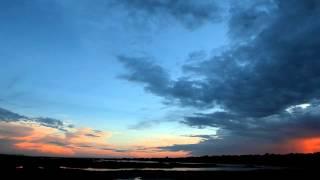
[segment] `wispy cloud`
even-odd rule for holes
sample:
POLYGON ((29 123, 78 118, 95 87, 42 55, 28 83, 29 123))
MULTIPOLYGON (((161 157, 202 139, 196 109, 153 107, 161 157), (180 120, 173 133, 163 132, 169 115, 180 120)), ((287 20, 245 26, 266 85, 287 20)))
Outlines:
POLYGON ((222 8, 218 1, 206 0, 202 1, 184 0, 165 0, 167 1, 159 0, 148 1, 142 0, 127 0, 123 1, 115 1, 114 5, 115 4, 125 7, 128 12, 136 18, 140 16, 149 17, 151 16, 161 18, 165 18, 168 22, 168 18, 172 18, 180 23, 186 27, 190 29, 194 29, 208 22, 216 22, 222 20, 222 8))

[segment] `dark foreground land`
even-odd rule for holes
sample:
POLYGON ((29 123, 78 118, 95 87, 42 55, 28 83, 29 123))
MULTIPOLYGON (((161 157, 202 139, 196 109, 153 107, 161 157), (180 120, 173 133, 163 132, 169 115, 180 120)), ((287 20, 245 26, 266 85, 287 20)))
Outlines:
POLYGON ((38 157, 0 155, 0 170, 2 179, 19 179, 40 178, 45 179, 70 178, 113 179, 207 179, 223 179, 227 178, 248 179, 266 179, 277 178, 300 179, 318 179, 320 172, 320 152, 313 154, 264 155, 230 156, 212 156, 183 158, 123 159, 74 158, 38 157))

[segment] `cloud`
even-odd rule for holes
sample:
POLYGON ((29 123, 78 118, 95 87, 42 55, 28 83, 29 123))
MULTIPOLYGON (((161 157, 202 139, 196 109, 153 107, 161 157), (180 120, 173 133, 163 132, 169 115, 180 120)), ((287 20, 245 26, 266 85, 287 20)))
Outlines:
POLYGON ((54 156, 70 156, 93 157, 168 157, 166 156, 175 157, 187 156, 190 152, 182 151, 170 151, 161 149, 157 146, 170 146, 176 144, 187 144, 199 142, 200 137, 190 137, 168 136, 161 135, 143 138, 138 140, 133 140, 124 145, 108 142, 113 135, 111 132, 92 129, 87 127, 82 128, 74 126, 70 127, 63 121, 50 118, 29 118, 1 108, 0 121, 0 153, 13 154, 39 155, 54 156), (15 117, 19 119, 14 119, 15 117))
POLYGON ((160 134, 162 135, 149 135, 148 137, 142 138, 132 142, 133 143, 129 146, 135 147, 135 151, 127 151, 128 155, 135 157, 144 157, 142 158, 149 157, 182 157, 189 156, 191 151, 189 150, 172 150, 166 147, 170 146, 181 145, 185 145, 196 144, 200 142, 203 138, 204 137, 193 136, 195 137, 189 136, 188 136, 166 135, 160 134))
MULTIPOLYGON (((65 131, 58 128, 47 126, 35 121, 14 121, 6 122, 2 121, 4 122, 0 122, 0 145, 6 145, 6 149, 1 150, 1 153, 7 153, 7 149, 13 149, 20 154, 35 155, 43 155, 76 156, 81 154, 85 155, 85 154, 84 152, 89 151, 93 154, 95 150, 99 151, 103 148, 108 147, 113 148, 115 152, 116 147, 113 146, 107 143, 107 139, 112 135, 108 132, 97 132, 89 128, 79 128, 69 129, 69 131, 65 131)), ((108 156, 117 155, 114 153, 110 152, 110 154, 106 153, 103 155, 108 156)), ((92 154, 86 154, 88 157, 92 154)))
POLYGON ((178 104, 182 107, 188 106, 200 110, 218 107, 222 109, 222 112, 206 113, 199 113, 195 112, 193 116, 184 117, 183 123, 197 128, 212 127, 220 128, 219 135, 220 139, 214 139, 210 138, 198 144, 172 146, 167 149, 190 150, 195 154, 208 153, 248 153, 272 151, 273 152, 298 151, 299 147, 291 149, 289 145, 294 139, 319 137, 319 106, 317 102, 320 98, 320 91, 318 87, 320 80, 320 38, 315 35, 320 29, 320 24, 316 19, 320 19, 320 3, 314 0, 306 1, 295 0, 290 2, 278 0, 272 1, 258 1, 252 1, 242 4, 238 3, 231 5, 228 24, 229 28, 229 34, 231 41, 230 46, 221 53, 200 61, 187 62, 183 67, 184 75, 175 81, 167 75, 166 70, 154 63, 144 64, 144 66, 157 67, 157 71, 162 73, 155 73, 149 76, 150 72, 143 72, 149 67, 136 67, 135 61, 151 61, 145 58, 135 59, 127 58, 131 65, 121 60, 128 68, 127 80, 134 82, 138 79, 149 92, 162 97, 173 104, 178 104), (288 108, 307 103, 312 107, 302 108, 293 113, 286 112, 288 108), (235 151, 233 147, 237 147, 239 151, 235 151), (250 140, 251 144, 245 143, 250 140), (148 77, 147 80, 141 77, 148 77))
POLYGON ((214 0, 205 0, 201 1, 187 0, 154 0, 150 1, 142 0, 126 0, 122 1, 115 1, 111 4, 126 8, 125 9, 131 17, 147 19, 151 17, 159 19, 160 18, 164 19, 168 23, 172 19, 180 23, 184 26, 190 29, 195 29, 208 22, 216 22, 220 21, 223 17, 223 13, 221 4, 214 0))
POLYGON ((279 139, 283 138, 283 139, 295 137, 320 135, 317 130, 320 128, 320 123, 319 119, 320 115, 320 108, 319 104, 313 104, 306 108, 297 108, 293 111, 289 112, 285 111, 281 113, 259 118, 241 117, 233 115, 223 112, 224 116, 218 115, 222 113, 220 112, 209 114, 198 114, 192 117, 185 117, 185 120, 182 122, 192 126, 208 126, 217 127, 225 130, 239 136, 250 136, 258 138, 279 139))
POLYGON ((303 152, 319 151, 320 147, 315 142, 319 142, 311 139, 318 139, 320 136, 319 130, 320 126, 320 108, 319 104, 315 104, 303 109, 300 107, 291 112, 285 112, 261 118, 245 118, 232 115, 220 115, 226 113, 201 114, 203 115, 198 114, 192 117, 186 117, 183 122, 191 126, 202 127, 208 126, 220 128, 216 137, 203 137, 207 139, 199 144, 187 145, 176 145, 164 148, 167 150, 194 150, 192 151, 195 155, 212 154, 232 154, 263 153, 280 153, 303 152), (232 146, 237 147, 235 150, 232 146))
POLYGON ((27 136, 31 134, 32 128, 30 127, 23 126, 16 123, 10 123, 0 122, 1 126, 0 127, 0 137, 3 138, 19 137, 23 137, 27 136))
POLYGON ((0 132, 1 148, 3 144, 6 148, 0 151, 6 153, 10 152, 9 149, 13 149, 20 154, 43 155, 59 155, 68 156, 75 155, 79 152, 85 151, 85 149, 97 149, 98 150, 103 147, 108 147, 112 146, 105 141, 112 136, 110 132, 95 130, 88 128, 77 128, 61 120, 50 118, 31 118, 0 108, 0 132), (83 147, 87 145, 87 148, 83 147))
POLYGON ((72 128, 73 125, 65 123, 62 121, 57 119, 49 118, 42 117, 34 118, 23 116, 13 112, 7 110, 2 108, 0 108, 0 122, 3 121, 8 122, 25 121, 32 122, 36 122, 43 126, 51 127, 57 129, 61 130, 66 131, 71 128, 72 128))
POLYGON ((202 137, 191 137, 185 136, 167 135, 151 135, 147 138, 139 139, 138 141, 134 142, 133 142, 135 146, 144 147, 155 148, 169 146, 177 144, 195 144, 201 141, 202 139, 202 137))
POLYGON ((25 117, 20 115, 16 113, 14 113, 2 108, 0 108, 0 121, 10 121, 17 120, 25 118, 25 117))
POLYGON ((63 121, 51 118, 36 118, 35 120, 39 123, 44 126, 50 127, 62 130, 67 130, 65 129, 70 127, 63 122, 63 121))
MULTIPOLYGON (((248 37, 244 43, 237 44, 222 54, 195 65, 189 65, 185 67, 186 71, 197 74, 205 79, 201 88, 203 96, 197 100, 201 101, 207 104, 217 103, 222 105, 228 110, 245 116, 258 117, 265 116, 282 111, 289 106, 308 102, 319 97, 319 91, 316 87, 319 80, 320 75, 317 70, 320 65, 318 60, 320 56, 317 50, 320 43, 320 39, 314 37, 312 32, 316 31, 320 25, 313 22, 314 18, 319 16, 316 10, 312 11, 308 6, 308 3, 302 3, 295 2, 297 7, 287 7, 289 3, 281 1, 277 3, 278 9, 274 10, 273 15, 277 17, 269 20, 270 25, 261 31, 254 34, 254 38, 248 37), (298 8, 297 11, 293 11, 294 8, 298 8)), ((237 19, 238 23, 234 23, 230 25, 230 31, 239 24, 246 24, 241 19, 237 19)), ((259 21, 261 26, 265 26, 265 21, 259 21)), ((246 11, 242 13, 250 13, 246 11)))
POLYGON ((87 133, 89 134, 85 134, 86 136, 93 137, 101 137, 98 135, 93 134, 87 133))
POLYGON ((199 95, 197 93, 200 88, 198 82, 183 78, 176 81, 171 80, 169 73, 159 65, 155 64, 151 57, 136 57, 118 56, 118 60, 127 68, 128 72, 120 76, 120 78, 133 82, 138 83, 144 85, 145 90, 161 97, 165 98, 167 102, 173 102, 178 101, 182 105, 187 105, 195 102, 194 99, 197 99, 199 95))
POLYGON ((152 127, 157 124, 161 122, 162 121, 154 120, 144 120, 146 121, 141 121, 128 127, 128 129, 132 129, 137 130, 147 129, 152 127))
MULTIPOLYGON (((316 87, 320 79, 320 75, 318 70, 320 66, 319 60, 319 54, 317 46, 320 44, 320 39, 314 36, 312 32, 316 32, 320 25, 313 19, 319 16, 317 6, 312 9, 310 3, 298 2, 292 3, 297 6, 281 1, 276 1, 278 8, 271 12, 275 17, 269 20, 270 25, 259 32, 256 32, 254 40, 250 37, 246 38, 246 43, 236 44, 219 56, 215 56, 199 63, 184 66, 185 72, 192 73, 196 76, 202 77, 202 80, 191 80, 186 77, 181 78, 176 81, 171 80, 166 71, 160 66, 154 63, 149 59, 145 57, 139 58, 119 57, 119 60, 130 70, 126 76, 126 80, 143 83, 146 89, 152 93, 167 98, 178 100, 185 105, 190 105, 198 107, 201 105, 212 106, 218 104, 222 106, 226 109, 246 116, 257 117, 264 116, 279 112, 292 105, 308 102, 319 97, 319 91, 316 87), (284 31, 279 31, 282 26, 284 31)), ((230 24, 230 31, 239 24, 245 24, 242 19, 233 19, 237 17, 231 16, 232 21, 239 21, 230 24)), ((265 22, 260 22, 260 26, 265 26, 265 22)), ((242 13, 248 13, 245 8, 242 13)), ((319 5, 315 1, 314 5, 319 5)))
POLYGON ((38 153, 48 155, 46 154, 54 155, 69 156, 74 154, 74 151, 73 153, 72 149, 60 146, 61 145, 49 144, 36 143, 28 142, 18 142, 20 143, 16 143, 15 146, 16 148, 25 151, 35 151, 38 153))
POLYGON ((120 76, 120 78, 125 79, 129 81, 146 84, 145 89, 155 94, 164 95, 167 91, 168 87, 167 87, 170 81, 168 73, 161 67, 155 64, 149 59, 145 57, 138 57, 136 58, 134 57, 118 56, 118 60, 129 70, 129 73, 120 76))

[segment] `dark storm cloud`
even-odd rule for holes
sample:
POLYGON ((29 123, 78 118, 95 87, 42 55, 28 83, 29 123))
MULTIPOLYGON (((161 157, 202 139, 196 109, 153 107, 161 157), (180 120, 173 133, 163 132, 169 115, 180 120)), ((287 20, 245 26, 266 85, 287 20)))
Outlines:
POLYGON ((289 113, 290 112, 285 112, 261 118, 249 118, 237 117, 233 115, 217 115, 216 113, 199 115, 192 117, 186 117, 185 123, 191 126, 201 127, 206 126, 218 127, 219 129, 216 136, 200 136, 205 139, 197 144, 179 145, 175 145, 161 148, 165 150, 178 151, 182 150, 191 151, 193 155, 216 154, 229 154, 268 153, 288 153, 301 151, 300 147, 288 146, 289 143, 296 139, 306 139, 320 136, 319 128, 320 130, 320 107, 318 103, 305 109, 297 107, 289 113), (222 118, 216 118, 220 116, 222 118))
MULTIPOLYGON (((319 90, 317 87, 320 80, 320 63, 319 59, 320 37, 315 37, 315 33, 319 31, 320 25, 316 20, 320 15, 318 2, 315 7, 301 1, 288 3, 281 1, 277 3, 278 9, 272 12, 277 18, 270 19, 270 25, 254 35, 253 39, 248 37, 246 42, 233 47, 220 56, 213 57, 206 61, 196 65, 185 67, 186 71, 193 72, 205 78, 203 89, 203 95, 202 99, 196 99, 208 103, 215 103, 223 105, 228 110, 245 116, 256 117, 265 116, 280 112, 289 106, 304 103, 320 97, 319 90)), ((234 23, 230 25, 230 32, 235 27, 238 32, 237 25, 246 23, 240 18, 238 23, 234 23)), ((265 26, 264 21, 260 21, 261 26, 265 26)))
MULTIPOLYGON (((146 89, 154 89, 150 92, 173 102, 178 102, 182 106, 190 106, 201 109, 218 106, 223 108, 225 112, 218 112, 210 114, 196 113, 192 116, 184 118, 183 124, 201 128, 208 126, 220 128, 219 135, 224 139, 208 139, 196 145, 179 145, 168 148, 173 149, 187 150, 189 147, 196 154, 203 151, 215 153, 223 152, 227 153, 232 151, 230 144, 236 145, 240 148, 239 152, 258 152, 277 149, 277 145, 270 149, 275 144, 297 137, 309 137, 319 135, 320 123, 319 107, 317 101, 320 97, 320 36, 316 36, 320 30, 320 2, 315 0, 303 1, 298 0, 288 1, 251 1, 250 3, 230 5, 229 34, 232 41, 229 48, 220 54, 200 61, 186 64, 183 69, 187 76, 172 81, 168 76, 162 76, 166 71, 159 66, 154 64, 150 67, 156 67, 161 73, 155 73, 150 76, 142 70, 132 65, 127 75, 128 80, 138 79, 145 85, 146 89), (304 103, 312 103, 311 107, 290 113, 286 111, 287 108, 304 103), (251 147, 243 142, 249 140, 254 142, 254 146, 270 145, 266 147, 259 149, 251 147), (201 80, 192 80, 187 77, 196 77, 201 80), (157 79, 166 79, 157 85, 157 79), (144 80, 142 76, 148 76, 148 81, 144 80)), ((130 60, 130 64, 134 64, 134 60, 130 60)))
POLYGON ((297 108, 293 111, 288 112, 286 111, 279 114, 276 114, 260 118, 238 117, 239 116, 225 114, 221 116, 220 113, 206 114, 198 114, 192 117, 186 117, 183 122, 191 126, 198 126, 196 127, 208 126, 217 127, 225 131, 237 136, 248 136, 272 139, 284 139, 288 138, 305 136, 320 135, 319 131, 320 127, 320 120, 319 122, 320 114, 320 105, 312 105, 309 107, 304 109, 302 108, 297 108))
POLYGON ((217 1, 213 0, 203 0, 201 1, 187 0, 130 0, 126 0, 122 1, 114 1, 113 4, 121 5, 129 12, 131 16, 138 15, 148 17, 152 16, 155 17, 162 18, 167 20, 171 17, 181 23, 187 28, 194 29, 208 22, 216 22, 222 20, 222 7, 217 1))
POLYGON ((233 41, 237 42, 243 40, 250 38, 258 33, 261 33, 267 26, 271 24, 273 20, 277 17, 277 13, 273 13, 278 5, 271 0, 260 0, 258 1, 234 1, 230 6, 230 19, 228 23, 229 27, 229 34, 233 41))
MULTIPOLYGON (((318 85, 320 81, 320 63, 319 59, 320 55, 320 37, 314 35, 320 30, 320 24, 317 20, 320 16, 318 1, 309 1, 307 2, 295 1, 289 3, 285 1, 280 1, 275 5, 279 8, 270 12, 275 16, 269 26, 264 28, 262 32, 256 33, 254 39, 248 38, 246 42, 231 47, 219 56, 215 56, 203 62, 197 64, 187 65, 184 68, 185 71, 204 78, 198 81, 182 78, 176 81, 171 80, 164 69, 146 59, 119 58, 126 66, 131 71, 125 76, 129 80, 144 83, 147 90, 158 95, 188 103, 187 105, 199 106, 199 104, 208 105, 212 105, 217 104, 222 105, 225 109, 244 116, 255 117, 260 117, 277 113, 292 105, 304 103, 319 98, 320 92, 318 85)), ((230 31, 239 24, 247 23, 240 18, 238 23, 234 22, 230 24, 230 31)), ((265 26, 263 20, 260 26, 265 26)), ((246 11, 242 13, 250 13, 246 11)))

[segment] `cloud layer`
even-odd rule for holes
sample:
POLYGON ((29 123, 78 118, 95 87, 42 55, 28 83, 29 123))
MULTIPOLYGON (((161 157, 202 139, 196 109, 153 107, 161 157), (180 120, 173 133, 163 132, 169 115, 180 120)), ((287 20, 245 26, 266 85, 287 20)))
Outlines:
POLYGON ((228 24, 229 28, 230 46, 218 55, 199 61, 188 62, 183 66, 184 76, 177 80, 171 79, 166 70, 144 57, 119 57, 120 61, 127 67, 128 71, 123 77, 129 81, 136 82, 143 84, 146 90, 174 104, 178 103, 182 107, 189 106, 200 110, 218 107, 224 110, 208 114, 196 113, 192 116, 184 118, 183 123, 195 127, 219 127, 219 139, 208 139, 197 145, 179 145, 166 148, 172 150, 191 150, 194 154, 233 153, 262 153, 270 151, 275 152, 303 151, 303 147, 297 147, 291 143, 293 139, 319 137, 318 133, 320 122, 318 99, 320 98, 320 92, 318 87, 320 80, 320 38, 316 35, 320 28, 320 24, 317 20, 320 16, 320 3, 314 0, 306 1, 293 0, 289 2, 280 0, 252 2, 230 5, 228 24), (306 108, 300 108, 298 104, 311 104, 306 108), (288 108, 294 108, 295 112, 288 112, 288 108), (231 147, 238 147, 237 152, 231 147))
POLYGON ((48 118, 32 118, 20 115, 16 113, 0 108, 0 153, 15 154, 37 155, 58 156, 70 156, 93 157, 168 157, 166 156, 177 157, 186 156, 190 153, 187 151, 172 151, 161 149, 160 146, 171 146, 177 144, 194 144, 200 142, 201 138, 195 137, 165 136, 163 135, 151 136, 137 140, 133 140, 122 145, 108 142, 114 136, 112 132, 96 130, 86 127, 79 128, 56 119, 48 118))

